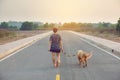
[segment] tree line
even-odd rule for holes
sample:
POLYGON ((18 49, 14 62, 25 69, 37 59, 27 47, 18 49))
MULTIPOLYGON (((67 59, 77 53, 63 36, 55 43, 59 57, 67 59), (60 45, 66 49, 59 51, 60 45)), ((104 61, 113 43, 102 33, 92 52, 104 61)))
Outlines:
POLYGON ((101 32, 101 33, 105 31, 109 31, 113 32, 116 31, 119 35, 120 33, 120 17, 116 24, 102 22, 96 23, 77 23, 73 22, 69 23, 65 23, 61 25, 59 25, 59 26, 54 23, 45 23, 42 25, 40 25, 36 23, 27 21, 23 22, 20 28, 19 28, 16 26, 10 26, 9 27, 8 22, 2 22, 0 25, 0 29, 16 30, 32 30, 47 29, 51 29, 56 26, 60 29, 62 30, 66 30, 64 29, 69 30, 84 31, 95 31, 96 30, 101 32))
MULTIPOLYGON (((46 29, 50 29, 54 27, 55 25, 55 23, 46 23, 42 24, 42 22, 40 25, 40 22, 36 23, 38 22, 34 22, 24 21, 26 22, 22 22, 20 28, 18 26, 12 25, 13 26, 9 25, 9 22, 1 22, 0 27, 0 29, 15 30, 33 30, 46 29)), ((19 23, 18 21, 17 23, 19 23)))
POLYGON ((95 23, 77 23, 73 22, 69 23, 65 23, 60 27, 59 28, 59 29, 64 30, 72 30, 82 32, 87 32, 92 31, 94 33, 95 32, 104 33, 108 32, 106 33, 111 33, 120 35, 120 17, 116 24, 103 22, 95 23))
POLYGON ((0 25, 0 29, 4 29, 13 30, 18 30, 17 26, 9 26, 7 22, 2 22, 0 25))
POLYGON ((23 22, 20 28, 19 28, 16 26, 10 26, 8 22, 2 22, 0 25, 0 29, 14 30, 34 30, 39 28, 41 26, 36 23, 32 22, 25 21, 27 22, 23 22))

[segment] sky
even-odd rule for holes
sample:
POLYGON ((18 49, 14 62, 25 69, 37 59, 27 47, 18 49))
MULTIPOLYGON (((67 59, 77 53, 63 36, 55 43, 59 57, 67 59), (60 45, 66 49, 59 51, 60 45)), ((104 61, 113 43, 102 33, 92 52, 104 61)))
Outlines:
POLYGON ((0 0, 0 21, 34 21, 58 23, 61 22, 61 23, 68 22, 86 22, 90 23, 103 22, 107 22, 116 23, 120 16, 120 0, 0 0))

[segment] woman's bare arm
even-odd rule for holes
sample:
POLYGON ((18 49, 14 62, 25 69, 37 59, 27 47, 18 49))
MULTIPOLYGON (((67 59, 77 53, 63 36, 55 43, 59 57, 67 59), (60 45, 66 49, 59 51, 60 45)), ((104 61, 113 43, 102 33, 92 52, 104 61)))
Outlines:
POLYGON ((62 53, 63 51, 63 45, 61 40, 60 42, 60 46, 62 53))
POLYGON ((51 41, 49 41, 49 46, 48 50, 50 51, 51 45, 51 41))

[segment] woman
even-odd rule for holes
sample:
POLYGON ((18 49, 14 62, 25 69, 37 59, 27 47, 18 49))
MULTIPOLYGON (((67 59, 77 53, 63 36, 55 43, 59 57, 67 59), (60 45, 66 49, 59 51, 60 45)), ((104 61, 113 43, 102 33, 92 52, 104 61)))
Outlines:
POLYGON ((53 33, 50 37, 50 40, 49 51, 52 52, 52 59, 54 66, 54 67, 58 67, 58 66, 60 63, 60 52, 63 51, 62 42, 61 40, 61 36, 57 33, 58 29, 57 28, 53 28, 53 33))

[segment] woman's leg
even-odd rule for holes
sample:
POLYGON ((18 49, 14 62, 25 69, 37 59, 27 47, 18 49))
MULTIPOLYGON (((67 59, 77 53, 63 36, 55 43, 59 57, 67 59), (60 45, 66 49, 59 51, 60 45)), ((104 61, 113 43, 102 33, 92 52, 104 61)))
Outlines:
POLYGON ((55 53, 52 52, 52 59, 54 66, 56 61, 55 58, 55 53))
POLYGON ((58 66, 60 63, 60 53, 54 53, 53 51, 52 55, 52 59, 54 66, 54 67, 58 67, 58 66))
POLYGON ((58 64, 60 64, 60 53, 56 53, 57 59, 58 64))

